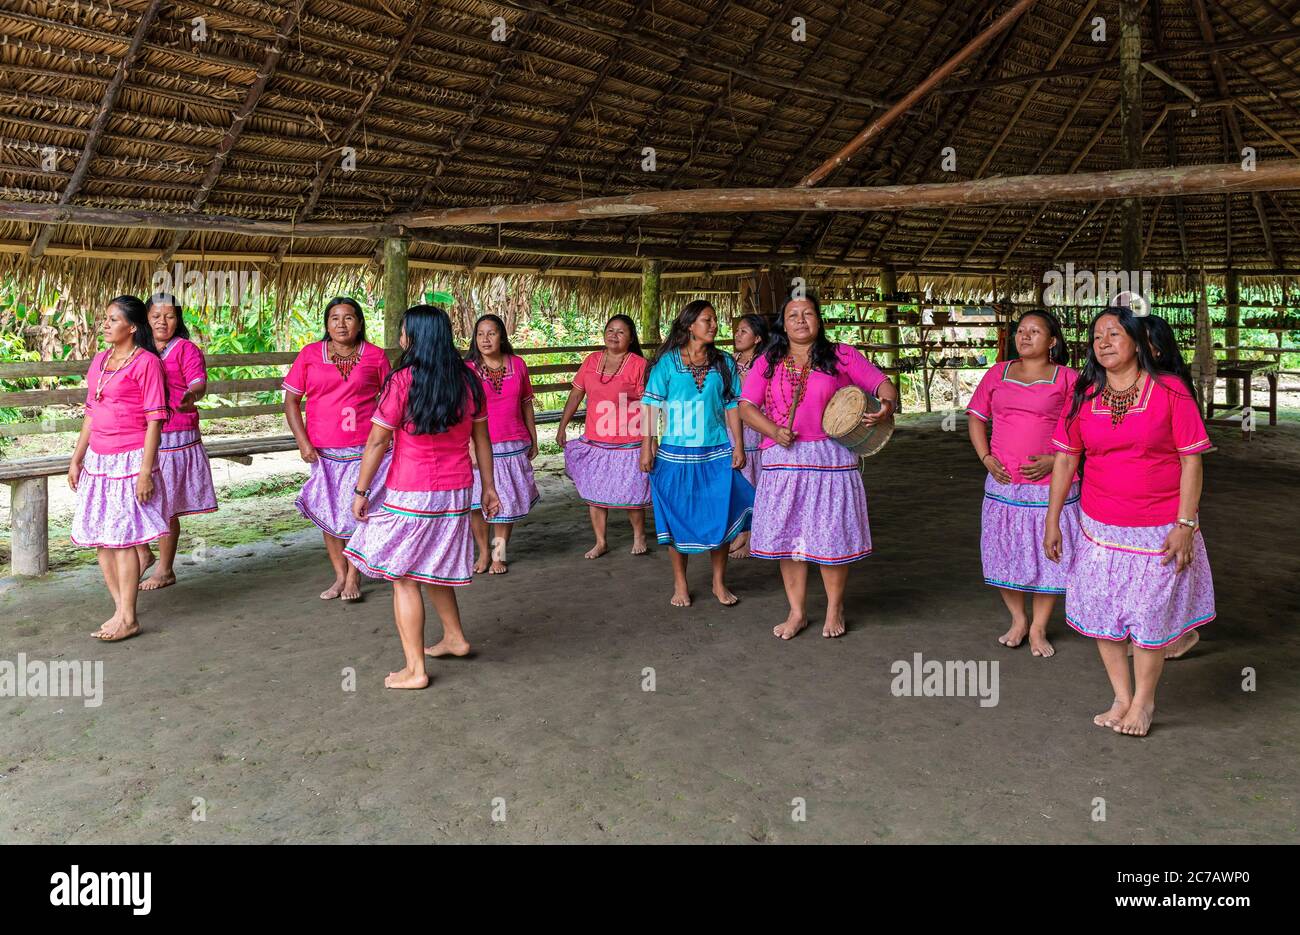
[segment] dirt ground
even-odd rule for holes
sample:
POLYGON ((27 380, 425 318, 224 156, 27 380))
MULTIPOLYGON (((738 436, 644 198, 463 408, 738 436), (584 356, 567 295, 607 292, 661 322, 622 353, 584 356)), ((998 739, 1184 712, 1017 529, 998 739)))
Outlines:
POLYGON ((103 660, 104 703, 88 708, 77 698, 0 698, 0 842, 1232 842, 1297 841, 1300 617, 1300 424, 1263 428, 1249 445, 1230 429, 1213 430, 1220 451, 1207 456, 1203 518, 1220 611, 1191 656, 1167 667, 1152 735, 1128 739, 1090 724, 1111 699, 1095 648, 1065 627, 1059 605, 1051 627, 1058 654, 1047 661, 994 642, 1005 627, 1000 601, 981 581, 978 538, 982 473, 960 425, 946 433, 938 417, 913 417, 868 470, 875 555, 854 567, 849 586, 850 632, 838 641, 821 639, 819 623, 788 644, 771 637, 785 609, 776 563, 748 559, 731 567, 740 605, 724 609, 708 595, 705 561, 693 562, 694 608, 672 609, 668 554, 630 557, 626 524, 614 522, 612 554, 592 563, 581 558, 590 534, 585 511, 552 456, 541 470, 542 504, 515 530, 509 576, 479 579, 458 594, 475 658, 432 663, 434 683, 424 692, 388 692, 381 679, 401 662, 386 583, 370 583, 359 606, 317 599, 328 575, 319 536, 299 527, 229 547, 212 545, 180 567, 181 584, 142 598, 142 637, 109 647, 87 636, 112 611, 94 566, 59 571, 42 581, 0 585, 0 660, 103 660), (999 662, 999 704, 983 708, 975 697, 895 697, 892 662, 927 659, 999 662), (1242 690, 1245 668, 1255 670, 1256 691, 1242 690), (355 669, 355 691, 344 690, 347 669, 355 669), (650 667, 656 690, 642 690, 650 667))

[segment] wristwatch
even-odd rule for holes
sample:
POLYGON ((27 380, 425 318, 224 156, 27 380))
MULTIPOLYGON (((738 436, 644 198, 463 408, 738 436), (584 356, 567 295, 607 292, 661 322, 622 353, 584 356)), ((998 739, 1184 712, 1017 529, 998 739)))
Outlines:
POLYGON ((354 494, 363 498, 369 499, 370 492, 369 488, 362 490, 354 487, 354 494))

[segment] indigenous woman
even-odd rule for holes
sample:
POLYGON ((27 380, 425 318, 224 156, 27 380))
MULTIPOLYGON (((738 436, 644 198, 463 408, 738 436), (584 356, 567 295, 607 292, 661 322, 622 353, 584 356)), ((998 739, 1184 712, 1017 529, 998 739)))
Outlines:
POLYGON ((743 421, 764 435, 761 472, 754 507, 754 524, 750 547, 753 557, 779 560, 790 611, 785 621, 773 628, 774 636, 790 640, 807 625, 805 602, 809 562, 819 565, 828 599, 823 637, 838 637, 845 632, 843 598, 850 565, 872 552, 866 499, 855 453, 828 437, 821 427, 824 409, 836 391, 851 384, 880 399, 880 410, 864 415, 863 423, 873 425, 890 419, 897 410, 898 393, 883 373, 852 346, 830 342, 826 335, 818 301, 811 297, 789 299, 782 309, 762 357, 746 378, 741 407, 743 421))
POLYGON ((749 527, 754 489, 739 471, 745 459, 740 421, 736 407, 740 388, 732 356, 714 346, 718 326, 715 310, 704 300, 694 300, 682 308, 658 352, 643 395, 641 469, 649 473, 658 543, 670 545, 675 584, 671 604, 684 607, 692 604, 686 576, 688 555, 710 552, 713 594, 726 607, 739 600, 727 587, 725 577, 729 543, 749 527), (657 436, 661 412, 664 418, 661 441, 657 436))
MULTIPOLYGON (((1007 647, 1018 647, 1028 635, 1033 656, 1050 657, 1055 652, 1045 633, 1057 595, 1065 593, 1065 564, 1046 561, 1041 552, 1051 477, 1056 454, 1050 441, 1060 415, 1072 393, 1078 374, 1066 366, 1068 351, 1059 321, 1049 311, 1035 310, 1024 314, 1016 324, 1007 359, 988 369, 967 407, 969 439, 986 470, 982 516, 981 546, 984 582, 997 589, 1011 616, 1011 626, 998 640, 1007 647), (1031 594, 1032 624, 1025 612, 1025 593, 1031 594), (989 422, 994 428, 990 444, 989 422)), ((1076 478, 1068 494, 1061 516, 1066 551, 1073 546, 1077 525, 1079 491, 1076 478)))
MULTIPOLYGON (((343 556, 344 545, 357 527, 351 508, 365 442, 369 436, 377 395, 391 368, 383 351, 365 340, 365 321, 359 304, 347 297, 333 298, 325 308, 325 335, 321 341, 309 344, 300 351, 283 382, 287 423, 296 439, 302 460, 310 465, 310 475, 295 503, 300 513, 321 529, 335 579, 319 598, 352 601, 361 599, 358 571, 343 556), (304 396, 307 401, 306 424, 302 409, 304 396)), ((381 489, 389 462, 383 460, 371 482, 375 490, 381 489)))
POLYGON ((1198 518, 1202 481, 1201 453, 1211 446, 1190 386, 1175 376, 1159 373, 1151 358, 1145 328, 1129 309, 1112 307, 1093 318, 1088 359, 1052 439, 1061 452, 1054 466, 1044 542, 1046 557, 1060 562, 1063 551, 1062 513, 1081 454, 1087 458, 1082 487, 1080 530, 1067 571, 1066 620, 1077 632, 1095 638, 1114 693, 1113 705, 1093 719, 1096 724, 1128 735, 1145 736, 1151 725, 1166 648, 1216 616, 1213 583, 1198 518), (1125 642, 1133 643, 1132 675, 1126 653, 1125 642))
POLYGON ((649 478, 640 470, 641 424, 641 398, 645 388, 647 366, 632 318, 621 314, 610 318, 604 329, 605 350, 587 355, 577 372, 557 429, 556 440, 564 453, 566 471, 588 507, 596 544, 584 554, 590 560, 608 552, 606 535, 608 514, 611 509, 627 512, 633 534, 632 555, 646 553, 645 508, 651 501, 649 478), (583 434, 571 444, 567 444, 567 427, 585 398, 588 406, 583 434))
MULTIPOLYGON (((138 585, 143 591, 163 588, 175 583, 174 563, 178 544, 181 516, 216 511, 217 503, 209 460, 200 435, 198 412, 194 404, 206 393, 207 374, 203 352, 190 340, 180 305, 172 295, 158 294, 150 298, 147 313, 152 335, 162 363, 168 397, 172 404, 170 416, 162 428, 158 459, 170 532, 159 541, 159 556, 152 575, 138 585)), ((154 555, 148 545, 137 546, 143 569, 154 564, 154 555)))
MULTIPOLYGON (((471 370, 480 380, 486 398, 488 429, 492 444, 493 473, 501 503, 500 511, 489 520, 480 512, 471 513, 471 526, 478 550, 474 573, 503 574, 507 572, 506 550, 514 523, 528 514, 540 498, 531 463, 538 451, 532 388, 527 367, 514 353, 502 320, 495 314, 482 315, 475 324, 474 337, 467 359, 471 370), (492 541, 489 545, 489 521, 493 526, 492 541)), ((481 507, 479 469, 476 453, 474 459, 475 481, 472 507, 476 512, 481 507)))
POLYGON ((92 636, 105 641, 121 641, 141 632, 135 609, 142 567, 137 547, 167 535, 169 527, 157 460, 162 428, 169 415, 162 363, 157 355, 144 304, 135 296, 121 296, 109 302, 102 330, 108 348, 94 356, 88 372, 85 416, 68 471, 68 484, 78 497, 70 539, 79 546, 96 548, 99 564, 116 611, 92 636))
MULTIPOLYGON (((734 331, 735 364, 739 381, 742 387, 755 361, 760 355, 769 335, 769 328, 764 318, 757 314, 747 314, 737 322, 734 331)), ((745 456, 745 464, 741 472, 753 486, 757 487, 761 462, 761 448, 762 436, 754 429, 747 425, 742 425, 745 456)), ((731 557, 744 558, 749 556, 749 544, 751 533, 747 530, 737 537, 730 550, 731 557)))
POLYGON ((359 525, 344 550, 348 559, 367 575, 393 581, 395 619, 405 658, 405 667, 386 676, 385 686, 394 689, 420 689, 428 685, 424 656, 466 656, 471 649, 463 634, 454 588, 472 582, 472 541, 469 527, 472 481, 468 446, 474 445, 481 468, 481 510, 490 518, 499 506, 493 479, 493 462, 482 386, 455 349, 448 315, 437 306, 420 305, 409 308, 403 316, 400 338, 403 355, 385 384, 364 450, 351 509, 359 525), (443 626, 443 637, 435 646, 425 646, 423 586, 443 626), (392 452, 383 494, 373 488, 389 456, 390 444, 392 452))

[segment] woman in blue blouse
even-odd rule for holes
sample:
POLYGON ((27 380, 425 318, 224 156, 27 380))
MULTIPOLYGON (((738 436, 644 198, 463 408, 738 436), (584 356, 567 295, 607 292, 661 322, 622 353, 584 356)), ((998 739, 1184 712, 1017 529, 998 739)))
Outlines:
POLYGON ((710 552, 713 593, 722 604, 732 606, 738 600, 725 584, 728 544, 749 528, 755 489, 738 470, 746 464, 738 405, 740 385, 732 356, 714 346, 718 326, 716 313, 708 301, 698 300, 688 303, 677 316, 655 359, 642 401, 642 428, 641 469, 649 473, 658 543, 671 545, 674 576, 673 606, 687 607, 691 602, 686 576, 688 555, 710 552))

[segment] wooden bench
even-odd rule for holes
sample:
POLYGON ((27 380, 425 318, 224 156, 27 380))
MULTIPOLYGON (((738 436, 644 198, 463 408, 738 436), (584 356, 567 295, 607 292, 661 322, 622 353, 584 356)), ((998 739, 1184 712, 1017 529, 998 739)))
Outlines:
POLYGON ((1221 379, 1230 384, 1234 379, 1240 382, 1240 405, 1215 402, 1214 386, 1210 388, 1205 401, 1207 423, 1217 425, 1240 425, 1244 437, 1249 440, 1252 427, 1247 415, 1261 412, 1268 413, 1270 426, 1277 424, 1278 361, 1242 361, 1231 363, 1224 361, 1217 361, 1216 380, 1221 379), (1268 386, 1269 402, 1267 406, 1252 406, 1252 380, 1259 376, 1264 377, 1268 386), (1216 411, 1237 414, 1239 419, 1214 418, 1216 411))

